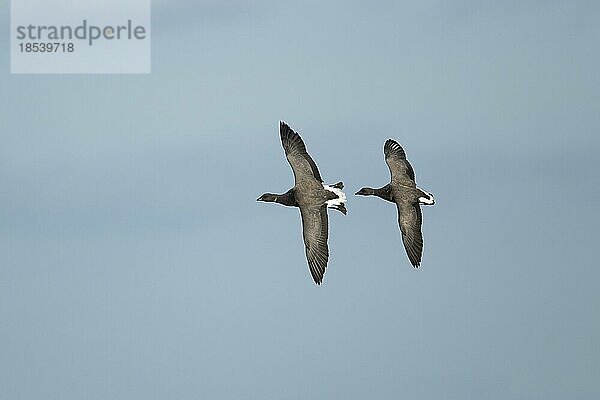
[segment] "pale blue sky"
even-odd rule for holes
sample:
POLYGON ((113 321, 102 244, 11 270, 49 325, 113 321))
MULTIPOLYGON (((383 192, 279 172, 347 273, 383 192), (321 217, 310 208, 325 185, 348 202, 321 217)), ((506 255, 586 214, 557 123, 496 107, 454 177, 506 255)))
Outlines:
MULTIPOLYGON (((232 2, 156 1, 153 10, 153 74, 145 76, 10 76, 8 50, 0 55, 0 399, 324 399, 407 398, 430 399, 597 399, 600 395, 600 306, 597 240, 600 176, 596 163, 600 156, 600 4, 592 1, 418 2, 232 2), (345 181, 349 196, 362 186, 384 185, 389 178, 381 147, 389 136, 403 144, 416 171, 418 184, 436 195, 436 206, 424 208, 425 253, 421 270, 412 270, 402 247, 394 207, 377 199, 350 196, 347 216, 330 212, 330 262, 323 286, 314 286, 306 265, 297 210, 254 201, 263 191, 286 191, 294 182, 277 136, 279 118, 300 132, 327 182, 345 181)), ((0 3, 0 45, 8 47, 9 8, 0 3)))

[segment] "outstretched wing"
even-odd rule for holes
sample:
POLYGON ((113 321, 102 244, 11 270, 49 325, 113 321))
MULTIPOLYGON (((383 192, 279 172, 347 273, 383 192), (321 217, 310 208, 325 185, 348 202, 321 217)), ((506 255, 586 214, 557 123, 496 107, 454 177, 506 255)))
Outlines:
POLYGON ((417 203, 413 204, 408 203, 398 204, 397 202, 398 217, 398 221, 402 236, 404 246, 409 259, 414 268, 418 268, 421 261, 423 249, 423 238, 421 229, 422 223, 422 215, 420 207, 417 203))
POLYGON ((329 254, 327 241, 328 239, 328 222, 327 205, 319 207, 300 207, 303 230, 303 235, 305 246, 305 250, 309 268, 314 281, 317 285, 321 284, 327 266, 329 254))
POLYGON ((385 159, 390 171, 392 182, 399 183, 406 186, 416 187, 414 170, 406 158, 406 155, 402 147, 394 139, 389 139, 385 142, 384 151, 385 159))
POLYGON ((295 181, 297 182, 306 179, 315 179, 320 183, 324 182, 314 161, 307 152, 305 145, 300 135, 292 130, 285 122, 281 121, 280 124, 280 131, 281 141, 288 161, 294 173, 295 181))

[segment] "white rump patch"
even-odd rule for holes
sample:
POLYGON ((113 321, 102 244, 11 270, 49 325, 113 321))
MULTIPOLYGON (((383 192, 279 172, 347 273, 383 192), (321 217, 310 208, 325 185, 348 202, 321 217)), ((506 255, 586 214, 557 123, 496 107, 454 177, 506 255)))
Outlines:
POLYGON ((419 197, 419 199, 418 199, 420 204, 428 205, 432 205, 435 204, 435 200, 433 195, 432 194, 421 189, 417 187, 417 189, 421 190, 422 191, 428 195, 428 197, 419 197))
POLYGON ((322 185, 325 189, 330 191, 336 194, 339 197, 336 199, 329 200, 326 202, 329 208, 337 205, 340 205, 346 202, 346 196, 344 192, 342 190, 335 187, 324 184, 322 185))
POLYGON ((434 203, 433 197, 431 198, 420 197, 419 199, 419 203, 422 204, 429 205, 433 205, 434 203))

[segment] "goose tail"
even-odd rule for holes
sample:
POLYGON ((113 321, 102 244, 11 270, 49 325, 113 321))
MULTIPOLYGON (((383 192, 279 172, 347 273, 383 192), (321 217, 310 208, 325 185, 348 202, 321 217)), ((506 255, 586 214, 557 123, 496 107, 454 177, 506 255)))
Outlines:
POLYGON ((345 206, 347 199, 345 194, 342 190, 343 186, 343 182, 337 182, 339 183, 328 185, 324 184, 323 187, 327 190, 335 194, 337 197, 326 202, 328 207, 337 210, 341 212, 345 215, 347 214, 347 210, 345 206))

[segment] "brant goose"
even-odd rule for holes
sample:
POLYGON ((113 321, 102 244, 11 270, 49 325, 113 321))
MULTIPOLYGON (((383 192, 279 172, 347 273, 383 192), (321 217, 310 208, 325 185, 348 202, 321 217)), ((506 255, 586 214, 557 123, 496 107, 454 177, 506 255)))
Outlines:
POLYGON ((307 152, 305 145, 299 134, 293 131, 285 122, 280 121, 280 136, 286 157, 294 173, 295 183, 294 187, 283 194, 266 193, 259 197, 256 201, 275 202, 287 206, 299 207, 302 221, 305 250, 309 268, 315 283, 321 285, 329 257, 328 243, 328 220, 327 207, 332 208, 346 214, 346 195, 342 192, 343 182, 331 185, 324 184, 316 164, 307 152))
POLYGON ((403 149, 396 141, 389 139, 385 142, 384 149, 385 160, 391 173, 391 182, 383 187, 378 189, 366 187, 359 190, 356 194, 366 196, 373 195, 396 204, 398 215, 398 221, 402 235, 403 243, 410 261, 414 267, 418 268, 421 262, 423 246, 423 239, 421 230, 422 222, 422 216, 420 205, 431 205, 435 203, 433 195, 421 189, 416 186, 414 170, 409 162, 403 149))

